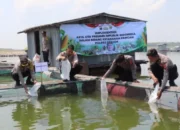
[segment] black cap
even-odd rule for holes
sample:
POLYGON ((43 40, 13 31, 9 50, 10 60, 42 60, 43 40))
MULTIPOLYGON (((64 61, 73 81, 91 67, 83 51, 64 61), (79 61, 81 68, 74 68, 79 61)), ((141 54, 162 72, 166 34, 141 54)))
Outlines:
POLYGON ((150 56, 154 57, 158 55, 158 53, 156 49, 153 48, 148 50, 146 55, 149 56, 150 56))
POLYGON ((19 57, 21 62, 27 62, 28 60, 28 59, 27 55, 24 55, 19 57))
POLYGON ((121 54, 117 55, 116 60, 116 64, 117 62, 120 63, 123 61, 124 61, 124 54, 120 53, 121 54))

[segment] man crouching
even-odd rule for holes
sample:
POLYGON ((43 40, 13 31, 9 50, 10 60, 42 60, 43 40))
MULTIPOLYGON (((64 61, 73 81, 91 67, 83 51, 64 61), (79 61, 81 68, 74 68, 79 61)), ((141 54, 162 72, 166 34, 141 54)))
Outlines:
POLYGON ((110 75, 113 71, 114 72, 120 77, 116 80, 119 80, 133 82, 139 83, 139 81, 137 81, 136 74, 136 65, 134 60, 132 56, 129 55, 119 54, 113 61, 111 66, 108 70, 104 75, 102 78, 103 79, 110 75))
POLYGON ((71 64, 70 79, 71 80, 75 80, 75 77, 74 76, 79 73, 81 72, 79 71, 81 71, 83 67, 78 63, 78 58, 77 54, 74 50, 74 46, 73 45, 69 45, 66 51, 62 52, 57 56, 56 60, 57 60, 59 61, 68 59, 71 64))
POLYGON ((158 99, 160 99, 162 93, 165 89, 166 84, 169 79, 169 85, 172 86, 177 86, 174 81, 174 80, 178 78, 179 74, 178 75, 177 67, 172 61, 170 58, 162 54, 158 53, 156 49, 152 48, 153 49, 149 49, 147 53, 147 56, 150 62, 149 73, 154 82, 154 84, 159 84, 161 88, 159 92, 158 93, 158 99))
POLYGON ((15 65, 13 69, 12 70, 12 77, 16 82, 16 86, 20 86, 22 84, 22 86, 24 87, 26 94, 28 91, 28 90, 26 86, 27 85, 32 85, 36 83, 36 81, 34 73, 34 69, 33 64, 30 59, 27 58, 27 56, 20 56, 20 61, 16 64, 15 65), (27 77, 26 84, 25 86, 24 79, 26 77, 27 77), (21 84, 20 83, 21 81, 21 84))

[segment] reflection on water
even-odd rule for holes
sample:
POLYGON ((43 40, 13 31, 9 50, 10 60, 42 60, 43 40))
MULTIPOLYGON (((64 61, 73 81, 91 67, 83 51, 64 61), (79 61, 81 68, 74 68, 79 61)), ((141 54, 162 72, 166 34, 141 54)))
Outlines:
POLYGON ((180 126, 179 121, 179 117, 180 113, 170 110, 166 110, 161 108, 155 107, 155 110, 151 110, 148 104, 142 101, 132 100, 123 98, 115 97, 109 97, 106 111, 102 108, 100 96, 95 95, 83 96, 78 96, 62 95, 60 96, 48 97, 41 99, 32 98, 34 99, 24 99, 18 102, 12 101, 4 102, 0 104, 0 114, 2 115, 0 118, 0 129, 6 130, 13 129, 19 129, 24 130, 35 129, 42 130, 46 129, 53 130, 82 130, 80 129, 89 130, 98 130, 104 128, 108 130, 130 130, 128 129, 137 130, 157 130, 155 129, 162 130, 178 130, 180 126), (11 125, 7 124, 11 123, 11 125))

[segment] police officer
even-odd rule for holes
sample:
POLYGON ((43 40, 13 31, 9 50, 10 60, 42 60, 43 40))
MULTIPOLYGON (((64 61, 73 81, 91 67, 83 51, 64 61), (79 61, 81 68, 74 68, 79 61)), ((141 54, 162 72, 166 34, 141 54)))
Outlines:
POLYGON ((169 85, 172 86, 177 86, 174 81, 178 76, 178 73, 177 68, 175 64, 173 64, 172 60, 168 57, 162 54, 158 53, 156 49, 152 48, 153 49, 149 49, 147 53, 147 56, 150 62, 149 73, 155 84, 156 84, 160 83, 159 84, 161 87, 160 91, 158 93, 158 99, 160 99, 161 95, 165 88, 167 82, 169 79, 169 85))
POLYGON ((120 77, 116 80, 128 81, 133 82, 139 82, 137 81, 136 72, 136 65, 132 56, 128 55, 119 54, 114 60, 111 66, 107 72, 106 72, 102 78, 102 79, 107 77, 108 76, 113 72, 114 72, 120 77))
POLYGON ((23 87, 24 87, 26 94, 28 90, 26 86, 27 85, 34 85, 32 84, 36 83, 36 81, 34 73, 34 69, 33 64, 31 60, 26 57, 28 56, 20 56, 20 61, 16 64, 15 65, 13 69, 12 70, 12 77, 16 82, 16 86, 20 86, 21 85, 20 82, 21 82, 23 87), (25 86, 24 79, 26 77, 27 77, 26 84, 25 86))

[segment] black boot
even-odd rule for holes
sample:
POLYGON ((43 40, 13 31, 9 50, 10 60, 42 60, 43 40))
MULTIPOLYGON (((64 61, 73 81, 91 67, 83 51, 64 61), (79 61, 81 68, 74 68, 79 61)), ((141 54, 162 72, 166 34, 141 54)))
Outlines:
POLYGON ((70 76, 70 80, 72 81, 76 81, 76 78, 74 76, 70 76))
POLYGON ((174 81, 175 80, 170 80, 169 83, 170 86, 177 86, 174 81))
POLYGON ((16 73, 12 73, 11 75, 12 77, 15 81, 16 82, 15 87, 21 86, 18 74, 16 73))
POLYGON ((26 85, 34 85, 34 82, 30 81, 26 81, 26 85))
POLYGON ((63 82, 68 82, 69 80, 68 79, 64 79, 63 82))
POLYGON ((34 85, 34 82, 32 82, 30 77, 28 77, 26 81, 26 85, 34 85))
POLYGON ((17 80, 15 85, 17 86, 21 86, 19 79, 18 82, 17 80))
POLYGON ((117 81, 120 81, 121 79, 119 77, 114 79, 117 81))

